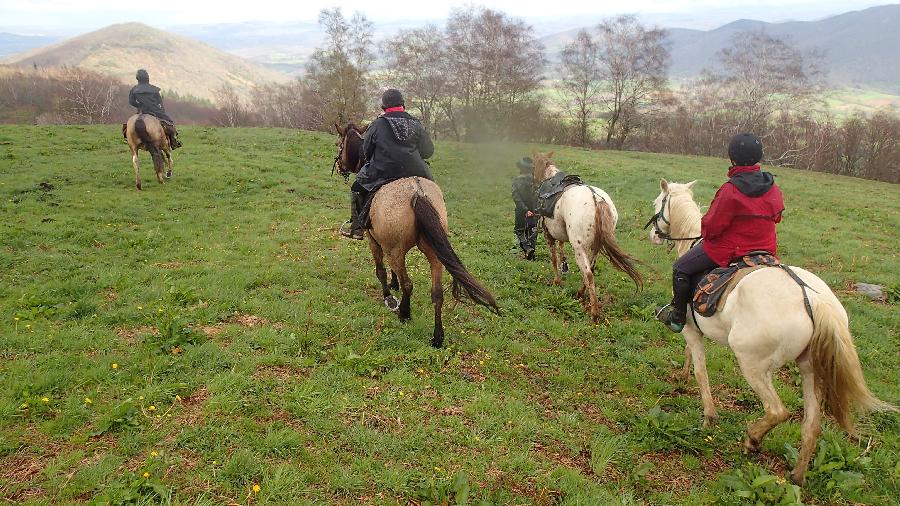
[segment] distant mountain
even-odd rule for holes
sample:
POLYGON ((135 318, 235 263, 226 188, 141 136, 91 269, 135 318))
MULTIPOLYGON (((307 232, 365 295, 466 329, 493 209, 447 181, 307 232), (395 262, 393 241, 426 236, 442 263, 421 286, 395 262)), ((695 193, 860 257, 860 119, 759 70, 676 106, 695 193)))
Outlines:
POLYGON ((151 76, 151 82, 170 92, 213 100, 215 89, 226 83, 232 85, 239 94, 246 96, 255 84, 267 82, 284 82, 291 79, 286 75, 213 48, 203 43, 138 23, 127 23, 114 25, 49 46, 36 49, 7 59, 6 63, 23 66, 56 67, 66 66, 83 68, 114 76, 127 83, 135 83, 134 74, 138 68, 146 68, 151 76))
POLYGON ((54 37, 42 36, 35 36, 21 35, 10 33, 0 32, 0 58, 2 58, 27 51, 31 49, 47 45, 52 43, 59 39, 54 37))
MULTIPOLYGON (((729 44, 735 34, 747 31, 764 30, 769 34, 781 37, 788 36, 803 50, 818 49, 824 52, 828 80, 832 85, 871 88, 900 95, 900 29, 900 3, 844 13, 817 21, 772 23, 749 20, 735 21, 713 30, 670 29, 669 41, 672 58, 670 77, 681 79, 697 76, 705 68, 713 65, 716 53, 729 44)), ((553 61, 563 46, 573 40, 578 28, 542 38, 549 55, 553 61)))

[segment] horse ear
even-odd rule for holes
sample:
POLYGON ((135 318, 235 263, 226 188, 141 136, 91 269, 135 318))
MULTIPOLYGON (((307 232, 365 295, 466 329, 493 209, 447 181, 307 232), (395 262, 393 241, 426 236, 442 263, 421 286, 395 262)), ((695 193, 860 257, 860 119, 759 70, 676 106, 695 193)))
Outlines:
POLYGON ((660 187, 662 191, 667 192, 669 187, 669 183, 666 179, 662 178, 661 180, 660 178, 660 187))
POLYGON ((546 155, 546 156, 548 159, 552 157, 554 155, 555 151, 549 151, 546 155))
POLYGON ((687 188, 692 189, 695 184, 697 181, 698 180, 694 180, 686 184, 687 188))

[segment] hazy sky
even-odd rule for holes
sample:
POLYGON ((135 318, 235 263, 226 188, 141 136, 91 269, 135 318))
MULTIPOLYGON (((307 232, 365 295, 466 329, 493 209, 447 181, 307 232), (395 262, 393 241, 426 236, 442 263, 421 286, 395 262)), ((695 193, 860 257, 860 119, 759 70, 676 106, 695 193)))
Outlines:
MULTIPOLYGON (((73 33, 96 29, 116 22, 141 21, 156 26, 167 26, 252 21, 314 21, 322 8, 340 5, 346 15, 358 10, 376 22, 407 20, 436 20, 445 18, 452 8, 467 5, 472 2, 453 0, 303 0, 290 2, 282 0, 158 0, 153 2, 129 0, 0 0, 0 30, 38 33, 42 32, 73 33)), ((711 28, 724 21, 742 18, 776 21, 791 19, 811 20, 842 12, 887 3, 883 1, 851 0, 634 0, 625 1, 580 0, 493 0, 474 3, 501 10, 513 16, 534 20, 581 16, 595 17, 621 13, 635 13, 645 15, 658 22, 668 20, 674 25, 698 28, 711 28)))

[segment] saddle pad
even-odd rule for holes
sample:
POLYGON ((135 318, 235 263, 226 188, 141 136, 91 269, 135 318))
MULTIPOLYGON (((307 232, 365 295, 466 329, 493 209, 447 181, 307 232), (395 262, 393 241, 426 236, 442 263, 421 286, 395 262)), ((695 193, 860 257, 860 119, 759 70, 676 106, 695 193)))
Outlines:
POLYGON ((537 207, 536 211, 541 215, 549 218, 553 218, 556 203, 566 189, 571 186, 584 185, 583 180, 577 175, 569 175, 563 172, 560 172, 552 177, 543 181, 537 191, 537 207))
POLYGON ((707 317, 713 316, 720 306, 724 305, 726 298, 742 278, 752 272, 761 268, 780 266, 779 260, 771 254, 758 254, 745 256, 726 267, 716 268, 701 279, 694 293, 692 304, 693 309, 702 316, 707 317))

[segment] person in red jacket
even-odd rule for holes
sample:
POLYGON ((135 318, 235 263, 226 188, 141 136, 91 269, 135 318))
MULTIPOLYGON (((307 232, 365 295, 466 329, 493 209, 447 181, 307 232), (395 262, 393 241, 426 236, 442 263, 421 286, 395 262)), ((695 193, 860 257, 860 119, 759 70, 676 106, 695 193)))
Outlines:
POLYGON ((702 241, 676 260, 673 266, 673 298, 671 303, 657 310, 657 318, 674 332, 680 332, 685 325, 687 306, 692 297, 692 292, 699 278, 712 268, 726 266, 734 260, 754 251, 767 251, 773 255, 777 255, 777 243, 775 225, 780 222, 784 208, 783 195, 772 174, 761 170, 758 164, 763 156, 762 144, 755 135, 744 133, 735 136, 729 143, 728 152, 732 164, 728 172, 729 180, 720 187, 701 223, 702 241))

